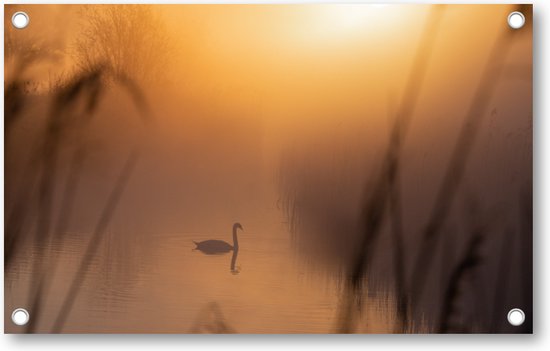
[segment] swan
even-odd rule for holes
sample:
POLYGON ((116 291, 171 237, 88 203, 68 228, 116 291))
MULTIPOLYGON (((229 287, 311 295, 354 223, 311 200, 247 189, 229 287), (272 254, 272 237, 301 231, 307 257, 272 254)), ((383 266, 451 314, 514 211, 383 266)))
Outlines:
POLYGON ((236 253, 239 249, 237 237, 237 229, 243 230, 243 229, 240 223, 235 223, 232 230, 233 236, 233 245, 221 240, 208 240, 199 242, 193 241, 196 246, 195 250, 198 250, 204 253, 209 255, 220 254, 226 253, 232 250, 236 253))

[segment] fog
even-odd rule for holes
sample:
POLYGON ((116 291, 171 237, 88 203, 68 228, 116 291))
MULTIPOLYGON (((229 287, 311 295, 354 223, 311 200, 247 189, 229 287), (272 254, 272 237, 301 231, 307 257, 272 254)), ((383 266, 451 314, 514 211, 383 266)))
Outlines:
MULTIPOLYGON (((207 310, 230 325, 229 329, 244 332, 329 332, 338 323, 339 299, 344 296, 356 253, 365 234, 365 206, 381 174, 398 116, 431 9, 429 5, 347 8, 335 5, 197 6, 159 5, 137 8, 64 5, 7 5, 5 12, 6 33, 5 88, 15 81, 21 95, 6 95, 6 108, 17 102, 13 111, 6 109, 5 184, 6 219, 16 212, 18 203, 26 203, 20 234, 26 243, 14 247, 14 263, 7 278, 9 301, 15 304, 18 290, 33 295, 18 284, 18 274, 38 274, 26 268, 33 235, 48 223, 43 234, 52 247, 73 239, 76 253, 63 260, 78 262, 130 154, 135 151, 138 157, 105 230, 109 244, 98 251, 99 268, 88 269, 95 280, 115 291, 157 293, 144 287, 150 274, 174 278, 177 271, 190 276, 177 284, 196 305, 183 307, 179 317, 191 322, 206 302, 199 297, 217 286, 190 284, 217 269, 211 263, 203 266, 188 246, 195 237, 229 239, 233 222, 243 223, 243 248, 239 278, 249 275, 239 288, 228 274, 229 258, 219 274, 221 292, 207 310), (254 292, 256 282, 265 280, 269 285, 244 298, 263 306, 293 305, 258 331, 250 321, 258 316, 235 297, 245 286, 254 292), (76 164, 79 180, 63 231, 70 239, 57 239, 54 222, 63 217, 63 198, 76 164), (99 74, 81 94, 59 107, 60 95, 90 72, 99 74), (319 312, 320 325, 307 320, 292 330, 284 330, 285 317, 304 314, 299 306, 319 312), (29 14, 32 23, 23 32, 8 25, 11 13, 21 8, 29 14), (320 304, 311 305, 277 290, 298 286, 305 283, 304 291, 320 304), (60 130, 51 164, 39 161, 52 156, 45 151, 53 125, 60 130), (44 188, 51 194, 50 216, 43 214, 44 188), (232 318, 217 310, 242 308, 242 316, 232 318), (120 272, 118 283, 101 273, 101 269, 120 272), (289 279, 296 272, 300 283, 278 280, 279 273, 289 279), (67 116, 66 124, 52 124, 59 115, 67 116), (191 269, 179 268, 181 258, 191 269)), ((481 260, 464 280, 473 287, 456 301, 450 331, 519 332, 494 320, 497 312, 513 304, 531 310, 530 283, 521 279, 531 271, 532 151, 532 44, 530 23, 509 41, 497 83, 489 91, 477 90, 511 6, 479 5, 452 5, 442 15, 424 77, 417 83, 418 95, 408 128, 401 141, 397 182, 401 215, 386 213, 364 277, 370 306, 384 305, 381 316, 373 317, 374 306, 363 314, 376 321, 357 325, 353 332, 395 331, 396 260, 391 218, 399 217, 403 238, 406 285, 412 285, 413 263, 421 251, 422 235, 435 210, 434 206, 472 103, 480 93, 488 106, 482 110, 473 140, 440 231, 442 238, 436 247, 424 295, 414 304, 409 331, 436 331, 453 269, 467 256, 472 235, 482 231, 481 260), (508 297, 493 304, 507 241, 522 243, 510 248, 511 265, 506 280, 508 297)), ((86 330, 83 324, 88 314, 76 311, 77 318, 65 326, 69 331, 86 330)), ((135 311, 145 295, 109 307, 135 311)), ((114 318, 113 330, 126 331, 124 323, 114 318)), ((162 292, 177 299, 177 291, 167 285, 162 292)), ((172 332, 185 332, 172 323, 163 327, 172 332)), ((94 297, 75 303, 85 307, 94 297)), ((145 322, 133 329, 151 327, 145 322)))

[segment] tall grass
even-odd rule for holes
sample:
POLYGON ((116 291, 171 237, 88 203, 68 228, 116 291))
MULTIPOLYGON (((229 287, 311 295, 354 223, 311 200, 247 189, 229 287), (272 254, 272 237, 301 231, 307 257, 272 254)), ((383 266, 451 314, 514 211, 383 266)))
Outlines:
POLYGON ((134 150, 126 162, 110 194, 106 204, 101 214, 96 227, 80 263, 65 299, 53 326, 52 332, 57 333, 61 332, 67 318, 73 306, 75 300, 85 278, 89 267, 97 252, 99 246, 105 234, 108 225, 115 211, 122 194, 136 163, 138 154, 134 150))
POLYGON ((488 113, 490 99, 499 81, 509 49, 514 42, 513 37, 521 32, 505 27, 498 36, 491 51, 482 75, 474 94, 444 175, 442 183, 437 193, 429 219, 424 229, 420 249, 413 269, 412 278, 414 285, 412 300, 416 300, 420 298, 426 285, 426 280, 429 274, 428 267, 432 266, 433 253, 442 237, 442 227, 446 220, 462 180, 468 159, 484 118, 488 113))
MULTIPOLYGON (((469 102, 450 156, 443 168, 441 183, 437 184, 434 201, 430 203, 426 221, 419 231, 419 245, 405 245, 405 239, 416 235, 404 225, 400 182, 403 176, 403 143, 413 122, 425 78, 430 70, 430 58, 435 47, 437 34, 444 17, 445 6, 432 6, 420 38, 402 96, 393 117, 387 147, 384 151, 380 165, 374 171, 374 180, 364 182, 366 191, 363 199, 359 240, 354 242, 357 250, 344 267, 344 281, 336 318, 336 330, 344 334, 356 331, 360 322, 365 298, 377 292, 373 287, 376 282, 375 256, 382 253, 380 238, 388 230, 390 235, 386 243, 391 243, 391 275, 385 278, 394 289, 394 301, 397 320, 394 332, 414 332, 418 326, 428 319, 429 330, 446 333, 462 329, 455 323, 467 313, 458 302, 466 299, 461 289, 472 285, 471 277, 477 275, 500 254, 486 254, 488 235, 496 230, 492 208, 484 209, 485 221, 481 226, 476 215, 459 219, 462 226, 470 224, 470 235, 463 252, 448 232, 453 207, 464 184, 465 171, 469 165, 474 145, 480 134, 485 117, 489 114, 489 105, 507 67, 508 53, 519 37, 530 30, 515 31, 504 25, 495 39, 477 85, 469 102), (428 288, 429 282, 435 275, 444 283, 440 293, 428 288), (456 260, 440 248, 452 246, 453 254, 462 252, 456 260), (443 258, 440 267, 434 263, 437 257, 443 258), (425 304, 426 300, 430 305, 430 317, 425 304)), ((288 221, 289 229, 298 242, 305 232, 319 230, 308 223, 319 205, 303 194, 300 186, 311 187, 316 180, 308 178, 309 174, 302 175, 306 180, 295 185, 291 182, 296 173, 290 166, 283 163, 282 209, 288 221)), ((525 234, 522 240, 523 270, 530 272, 532 246, 528 237, 532 235, 532 208, 530 188, 521 205, 522 210, 520 231, 525 234)), ((523 302, 527 309, 531 304, 532 275, 526 275, 521 285, 526 292, 523 302)), ((484 316, 483 325, 475 325, 462 330, 470 332, 495 330, 495 323, 489 322, 490 316, 484 316)), ((333 215, 334 237, 349 238, 346 233, 350 228, 340 224, 339 218, 333 215)), ((509 10, 523 12, 530 21, 531 7, 512 5, 509 10)), ((496 288, 501 290, 505 283, 505 272, 500 272, 496 288)), ((505 303, 500 299, 494 313, 499 313, 505 303)), ((480 284, 476 284, 476 293, 484 293, 480 284)), ((318 222, 324 224, 329 220, 317 218, 318 222)), ((322 210, 316 212, 318 217, 325 215, 322 210)), ((306 165, 294 164, 297 169, 306 165)), ((502 256, 509 249, 503 248, 502 256)), ((531 330, 528 325, 523 330, 531 330)), ((320 242, 325 238, 319 235, 320 242)), ((331 162, 332 167, 339 166, 331 162)))
MULTIPOLYGON (((90 146, 82 142, 74 144, 66 183, 63 187, 60 211, 53 211, 53 197, 58 190, 56 185, 62 149, 80 139, 79 135, 83 133, 92 120, 97 117, 97 110, 111 86, 116 84, 126 89, 145 123, 149 118, 149 109, 140 88, 128 77, 113 72, 108 65, 101 64, 88 71, 77 73, 71 80, 51 91, 51 105, 45 117, 45 127, 32 146, 30 159, 23 172, 21 189, 17 190, 15 198, 9 209, 5 226, 5 269, 9 270, 18 251, 23 249, 23 242, 30 240, 32 244, 39 252, 33 257, 32 264, 30 293, 28 306, 32 317, 24 330, 29 334, 37 330, 53 277, 58 265, 57 258, 46 254, 51 248, 54 242, 62 246, 70 217, 83 168, 90 146), (36 213, 38 220, 33 232, 30 232, 28 223, 31 216, 36 213)), ((62 331, 65 320, 79 291, 92 257, 116 208, 119 199, 131 173, 137 158, 137 152, 133 151, 109 198, 98 221, 97 228, 82 260, 54 326, 54 332, 62 331)), ((7 118, 11 123, 6 130, 6 140, 9 140, 13 125, 21 118, 29 118, 22 113, 28 95, 21 89, 22 82, 18 80, 21 75, 15 74, 15 80, 6 84, 7 118)), ((6 146, 7 157, 17 157, 10 154, 11 148, 6 146)), ((43 118, 35 115, 30 117, 38 119, 43 118)))
MULTIPOLYGON (((445 5, 432 6, 428 16, 406 85, 402 100, 399 106, 390 137, 389 145, 377 179, 372 186, 368 187, 370 191, 365 198, 363 213, 363 225, 364 235, 359 246, 356 256, 352 261, 348 276, 348 285, 344 288, 356 295, 355 299, 345 298, 340 313, 338 331, 344 333, 352 332, 354 327, 353 321, 356 308, 361 301, 363 295, 362 286, 366 268, 373 255, 375 244, 380 232, 383 220, 391 198, 394 212, 399 210, 397 184, 396 180, 400 166, 401 141, 406 133, 416 106, 424 79, 429 66, 429 60, 433 51, 436 35, 445 9, 445 5)), ((397 294, 399 298, 399 311, 402 321, 403 328, 407 329, 406 313, 407 307, 403 305, 407 299, 405 291, 401 290, 397 294)), ((394 233, 399 230, 400 223, 394 223, 394 233)), ((403 277, 400 277, 399 287, 403 288, 403 277)), ((398 260, 395 265, 400 268, 403 263, 398 260)), ((344 294, 349 296, 349 292, 344 294)), ((401 247, 398 243, 397 248, 401 247)))
MULTIPOLYGON (((437 243, 443 238, 444 234, 442 230, 461 182, 470 153, 484 117, 488 112, 489 101, 497 85, 506 60, 508 51, 514 42, 514 38, 522 32, 504 27, 495 42, 464 121, 433 206, 431 214, 423 232, 421 243, 413 269, 409 287, 404 286, 403 258, 400 228, 400 216, 398 198, 397 176, 399 172, 399 156, 400 142, 406 132, 421 86, 422 79, 427 69, 427 57, 423 56, 433 45, 433 34, 436 30, 434 23, 439 23, 439 14, 432 14, 431 23, 424 35, 424 43, 419 50, 416 62, 413 66, 413 79, 409 80, 409 89, 405 89, 404 99, 394 132, 379 181, 371 188, 373 195, 366 200, 365 223, 365 237, 358 257, 351 272, 349 289, 356 291, 355 299, 360 301, 362 293, 358 287, 365 274, 364 268, 374 252, 375 241, 379 233, 386 206, 386 202, 390 200, 391 215, 393 222, 395 257, 396 272, 397 302, 399 314, 405 330, 407 330, 407 311, 409 302, 417 310, 425 288, 427 278, 431 275, 433 263, 438 247, 437 243)), ((483 259, 480 251, 483 241, 483 233, 477 231, 471 239, 464 257, 450 274, 449 284, 443 297, 439 332, 446 332, 450 331, 450 320, 454 313, 455 302, 459 296, 459 288, 469 272, 474 271, 483 259)), ((352 331, 351 318, 352 310, 348 304, 339 331, 346 332, 352 331)), ((531 253, 531 247, 527 243, 521 252, 531 253)), ((532 217, 528 214, 524 226, 527 229, 532 217)), ((520 6, 519 11, 529 13, 531 9, 520 6)), ((533 230, 525 230, 531 236, 533 230)), ((529 282, 525 282, 524 287, 529 286, 529 282)), ((531 208, 527 205, 521 208, 531 208)))

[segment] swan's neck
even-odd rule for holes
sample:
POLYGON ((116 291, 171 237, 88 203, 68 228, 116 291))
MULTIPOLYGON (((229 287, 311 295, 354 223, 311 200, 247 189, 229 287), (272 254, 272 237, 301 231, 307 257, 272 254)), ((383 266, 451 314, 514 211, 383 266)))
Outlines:
POLYGON ((237 251, 239 247, 238 245, 237 232, 237 228, 233 228, 233 247, 235 251, 237 251))

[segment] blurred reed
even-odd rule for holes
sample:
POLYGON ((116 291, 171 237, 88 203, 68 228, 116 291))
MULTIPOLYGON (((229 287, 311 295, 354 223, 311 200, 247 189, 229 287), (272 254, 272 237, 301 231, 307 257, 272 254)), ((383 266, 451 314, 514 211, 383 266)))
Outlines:
MULTIPOLYGON (((421 35, 420 40, 390 132, 389 141, 380 166, 376 170, 374 181, 366 182, 361 219, 361 234, 355 255, 348 260, 344 275, 345 279, 336 318, 336 332, 353 333, 358 327, 364 299, 376 289, 367 288, 374 257, 379 252, 377 244, 388 219, 393 270, 390 278, 394 291, 397 319, 394 332, 414 332, 413 321, 425 320, 424 300, 428 279, 438 273, 443 285, 441 294, 430 289, 430 304, 441 303, 432 330, 445 333, 461 330, 454 321, 464 317, 465 311, 460 308, 458 301, 464 299, 461 289, 471 283, 470 277, 479 275, 480 268, 494 256, 487 257, 483 250, 486 245, 489 228, 497 222, 490 208, 483 212, 486 217, 483 221, 475 216, 462 218, 463 225, 469 225, 472 237, 468 239, 463 253, 456 260, 440 250, 440 241, 446 239, 443 247, 460 253, 454 242, 449 249, 450 238, 443 226, 449 221, 452 206, 456 201, 473 146, 489 108, 490 99, 502 78, 502 72, 505 68, 508 50, 525 31, 516 31, 506 26, 498 34, 474 92, 440 184, 426 222, 420 233, 420 245, 413 251, 410 261, 406 255, 404 238, 412 234, 403 227, 400 185, 402 144, 413 118, 425 77, 429 69, 429 60, 434 49, 436 36, 444 13, 445 5, 432 6, 421 35), (443 263, 439 269, 434 266, 435 257, 442 257, 443 263)), ((315 188, 316 179, 312 179, 307 171, 300 176, 311 181, 297 185, 287 180, 297 175, 291 160, 284 159, 281 166, 282 198, 278 205, 285 215, 289 230, 298 242, 303 231, 319 231, 312 222, 326 211, 299 186, 315 188)), ((523 220, 520 230, 526 237, 532 235, 532 191, 528 189, 521 207, 523 220)), ((337 238, 347 238, 345 231, 354 229, 344 225, 332 212, 332 221, 318 218, 318 224, 331 229, 337 238)), ((523 269, 529 272, 532 261, 530 240, 522 240, 523 269)), ((530 306, 532 276, 527 275, 522 284, 526 289, 525 306, 530 306)), ((509 10, 523 12, 529 21, 532 9, 526 5, 512 5, 509 10)), ((473 325, 461 331, 485 331, 493 328, 487 325, 473 325)), ((499 277, 496 289, 502 289, 504 278, 499 277)), ((476 293, 486 293, 478 283, 476 293)), ((502 308, 503 301, 495 301, 502 308)), ((322 183, 320 189, 325 190, 322 183)))
POLYGON ((215 334, 229 334, 236 333, 235 329, 227 322, 218 303, 213 301, 207 304, 199 312, 195 321, 189 331, 189 333, 198 334, 206 333, 215 334))
MULTIPOLYGON (((141 89, 130 78, 120 74, 116 74, 105 64, 99 64, 90 70, 77 73, 67 82, 57 82, 54 89, 47 91, 51 98, 51 105, 47 115, 44 129, 31 147, 30 159, 23 172, 23 181, 9 209, 5 226, 5 269, 9 270, 12 266, 15 255, 22 247, 22 242, 32 239, 33 247, 41 252, 33 255, 29 304, 29 311, 33 316, 25 328, 26 333, 36 332, 51 283, 58 263, 55 257, 46 258, 45 252, 50 250, 54 242, 62 246, 86 156, 89 146, 83 142, 71 143, 79 139, 92 119, 96 117, 99 105, 113 83, 124 88, 132 100, 144 122, 149 120, 149 109, 141 89), (69 163, 69 173, 62 191, 61 206, 57 213, 57 220, 54 220, 53 202, 62 148, 69 144, 73 145, 73 156, 69 163), (29 217, 35 213, 38 219, 33 234, 29 232, 29 217)), ((13 126, 20 119, 27 116, 23 113, 29 92, 23 89, 24 83, 21 79, 24 68, 19 68, 14 76, 14 80, 6 84, 6 119, 8 123, 5 133, 7 141, 12 132, 13 126)), ((136 151, 133 152, 105 206, 94 235, 95 241, 99 241, 113 213, 136 160, 136 151)), ((54 328, 55 333, 60 331, 77 295, 91 259, 95 253, 96 242, 91 242, 73 281, 69 293, 64 302, 54 328)), ((38 61, 39 57, 32 61, 21 59, 18 66, 25 67, 38 61)), ((7 157, 11 157, 9 147, 7 147, 7 157)))
MULTIPOLYGON (((424 290, 434 256, 433 254, 442 235, 441 230, 449 213, 463 176, 467 161, 483 120, 488 113, 490 99, 499 81, 509 49, 514 43, 513 39, 519 32, 505 26, 498 36, 494 44, 462 125, 459 135, 445 172, 442 183, 437 193, 429 219, 423 231, 423 236, 421 240, 421 246, 415 263, 413 267, 412 280, 414 287, 411 291, 411 301, 418 301, 424 290)), ((514 5, 513 10, 518 9, 514 5)))
MULTIPOLYGON (((407 332, 409 320, 407 314, 410 308, 419 308, 421 299, 438 247, 437 243, 442 236, 442 227, 446 220, 460 184, 469 155, 483 116, 487 114, 488 103, 499 80, 509 48, 514 43, 513 38, 521 32, 505 27, 497 38, 469 108, 437 196, 428 222, 424 230, 420 248, 413 268, 410 287, 406 287, 403 267, 404 259, 402 244, 398 184, 400 143, 405 134, 413 112, 427 67, 427 60, 433 47, 434 37, 441 14, 434 8, 425 30, 400 107, 390 141, 388 152, 382 165, 379 180, 369 187, 371 193, 365 202, 364 221, 365 235, 357 257, 353 262, 348 284, 344 289, 339 315, 339 332, 352 332, 363 294, 361 284, 366 275, 365 268, 375 252, 374 248, 389 202, 390 216, 392 220, 395 274, 394 280, 397 292, 397 309, 401 325, 395 330, 407 332)), ((484 228, 478 228, 474 233, 463 258, 451 271, 448 285, 444 294, 438 331, 444 333, 451 331, 451 320, 456 312, 454 308, 456 301, 460 296, 459 290, 467 275, 475 270, 483 260, 480 248, 484 242, 483 233, 484 228)), ((532 236, 532 230, 528 229, 532 219, 532 212, 525 215, 525 232, 532 236)), ((532 251, 528 239, 522 250, 526 255, 532 251)), ((522 5, 519 9, 514 5, 511 10, 518 10, 530 14, 530 9, 522 5)), ((533 261, 525 259, 525 270, 533 261)), ((530 282, 526 281, 523 286, 528 287, 530 282)))
MULTIPOLYGON (((414 58, 410 74, 406 82, 405 91, 398 109, 390 138, 388 149, 376 181, 368 188, 363 210, 363 229, 364 235, 359 246, 356 257, 352 260, 345 289, 351 291, 356 295, 355 299, 344 298, 339 314, 338 331, 342 333, 349 333, 354 331, 354 314, 361 302, 362 296, 362 285, 365 274, 365 270, 374 252, 374 246, 379 235, 384 216, 387 210, 389 201, 393 198, 392 205, 394 211, 398 210, 398 192, 394 189, 396 185, 396 178, 399 171, 399 163, 401 148, 401 141, 407 130, 416 106, 424 79, 429 66, 429 59, 433 51, 436 36, 446 5, 433 5, 430 10, 427 21, 422 33, 418 49, 414 58)), ((403 290, 397 293, 399 301, 399 313, 402 320, 403 329, 407 329, 406 312, 407 308, 403 305, 407 300, 406 294, 403 290)), ((402 263, 398 258, 395 264, 401 272, 402 263)), ((399 230, 399 223, 394 223, 394 232, 399 230)), ((404 283, 400 281, 397 285, 403 287, 404 283)), ((398 243, 397 250, 402 246, 398 243)), ((349 292, 343 295, 349 297, 349 292)))
POLYGON ((73 279, 67 295, 52 328, 52 333, 57 333, 61 332, 67 318, 73 306, 75 300, 85 278, 90 265, 97 251, 111 219, 115 211, 122 194, 136 163, 138 155, 136 151, 133 151, 128 158, 124 166, 101 214, 96 227, 73 279))

